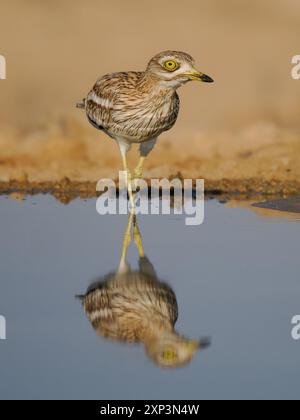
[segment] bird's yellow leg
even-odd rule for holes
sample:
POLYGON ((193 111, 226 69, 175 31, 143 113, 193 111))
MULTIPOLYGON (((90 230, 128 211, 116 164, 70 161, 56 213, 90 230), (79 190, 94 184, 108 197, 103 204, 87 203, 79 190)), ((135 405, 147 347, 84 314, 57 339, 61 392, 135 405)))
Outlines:
POLYGON ((135 168, 134 175, 134 179, 141 179, 143 175, 143 167, 145 159, 145 157, 143 156, 141 156, 138 163, 137 167, 135 168))
POLYGON ((119 271, 124 271, 124 268, 126 268, 126 260, 127 252, 131 242, 131 229, 133 221, 134 216, 135 215, 131 213, 129 216, 127 226, 125 231, 124 236, 122 247, 122 251, 119 268, 119 271))
POLYGON ((128 183, 131 181, 131 175, 130 171, 128 167, 127 161, 126 154, 122 154, 122 158, 123 168, 124 170, 127 174, 127 185, 128 187, 128 183))
POLYGON ((136 246, 137 246, 140 257, 144 257, 145 255, 143 246, 142 241, 142 239, 138 224, 136 216, 134 215, 133 221, 134 227, 134 239, 136 246))
POLYGON ((126 154, 122 154, 122 159, 124 171, 127 173, 127 188, 129 195, 131 206, 131 213, 135 212, 134 211, 134 198, 132 190, 132 184, 131 182, 132 180, 130 171, 128 167, 127 161, 126 154))
POLYGON ((154 138, 152 139, 147 141, 140 144, 140 158, 137 166, 134 173, 134 179, 138 179, 142 178, 143 174, 143 166, 146 158, 154 147, 156 143, 157 139, 158 138, 154 138))

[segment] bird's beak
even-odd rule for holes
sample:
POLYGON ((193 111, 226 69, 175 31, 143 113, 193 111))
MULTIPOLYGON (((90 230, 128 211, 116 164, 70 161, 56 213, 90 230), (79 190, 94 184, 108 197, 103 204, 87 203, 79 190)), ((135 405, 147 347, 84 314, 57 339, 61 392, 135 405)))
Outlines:
POLYGON ((210 346, 211 345, 211 341, 210 338, 203 338, 199 340, 194 340, 190 341, 187 343, 187 347, 191 354, 198 350, 202 350, 210 346))
POLYGON ((198 341, 189 341, 187 345, 188 351, 192 354, 196 351, 200 349, 200 342, 198 341))
POLYGON ((196 81, 201 81, 207 83, 213 83, 214 81, 211 77, 201 72, 196 69, 191 70, 193 71, 183 74, 186 76, 191 80, 196 81))

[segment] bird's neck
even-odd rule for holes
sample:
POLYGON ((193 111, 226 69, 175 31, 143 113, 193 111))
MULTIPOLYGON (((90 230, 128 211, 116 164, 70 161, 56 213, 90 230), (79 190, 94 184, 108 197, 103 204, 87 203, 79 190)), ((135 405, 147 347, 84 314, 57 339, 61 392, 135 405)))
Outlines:
POLYGON ((141 342, 143 343, 145 348, 147 352, 152 353, 152 351, 156 349, 164 343, 176 342, 181 339, 181 335, 173 328, 171 329, 165 328, 163 329, 154 331, 150 330, 141 342))
POLYGON ((166 320, 158 320, 153 319, 150 325, 148 321, 140 331, 139 338, 140 341, 143 342, 146 347, 160 340, 162 336, 166 335, 172 335, 175 333, 174 328, 172 324, 166 320))
POLYGON ((176 92, 176 89, 180 86, 176 83, 173 84, 168 81, 163 80, 153 73, 148 72, 144 72, 138 84, 138 88, 148 93, 152 96, 164 96, 168 98, 172 97, 176 92))

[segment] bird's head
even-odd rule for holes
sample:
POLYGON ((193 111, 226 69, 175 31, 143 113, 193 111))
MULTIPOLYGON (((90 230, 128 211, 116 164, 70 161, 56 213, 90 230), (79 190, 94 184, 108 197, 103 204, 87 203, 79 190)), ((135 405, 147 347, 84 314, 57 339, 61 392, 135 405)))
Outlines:
POLYGON ((210 346, 210 341, 207 337, 200 340, 190 340, 178 335, 179 334, 166 332, 164 333, 158 338, 146 344, 146 351, 148 355, 153 361, 153 362, 161 367, 174 368, 186 365, 191 361, 195 352, 210 346))
POLYGON ((149 63, 146 71, 156 76, 164 86, 176 89, 182 85, 190 81, 200 81, 208 83, 212 83, 213 79, 195 68, 195 63, 193 58, 188 54, 183 52, 165 51, 152 58, 149 63))

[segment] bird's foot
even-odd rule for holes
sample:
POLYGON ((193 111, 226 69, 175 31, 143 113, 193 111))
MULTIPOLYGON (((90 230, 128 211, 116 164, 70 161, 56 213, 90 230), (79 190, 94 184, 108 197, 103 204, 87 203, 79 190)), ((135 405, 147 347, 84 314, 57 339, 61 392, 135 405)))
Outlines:
POLYGON ((127 191, 129 196, 130 204, 131 204, 130 211, 133 215, 134 214, 135 204, 134 200, 133 185, 134 178, 133 180, 131 173, 129 169, 126 169, 127 178, 126 182, 127 186, 127 191))
POLYGON ((142 179, 143 175, 143 170, 142 168, 138 166, 135 170, 134 172, 133 179, 142 179))

